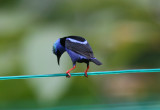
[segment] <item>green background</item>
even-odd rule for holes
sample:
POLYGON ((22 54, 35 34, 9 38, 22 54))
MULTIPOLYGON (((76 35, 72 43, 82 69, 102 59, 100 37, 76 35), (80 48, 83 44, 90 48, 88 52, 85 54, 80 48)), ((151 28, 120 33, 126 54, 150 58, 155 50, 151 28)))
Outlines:
MULTIPOLYGON (((101 67, 91 63, 89 71, 103 71, 114 70, 150 68, 160 68, 160 0, 0 0, 0 76, 28 75, 64 73, 72 67, 72 63, 67 53, 63 55, 60 62, 60 66, 58 66, 56 57, 52 52, 52 48, 53 44, 58 38, 70 35, 76 35, 85 37, 93 49, 95 57, 100 60, 103 64, 101 67)), ((0 81, 0 109, 36 109, 34 110, 43 109, 49 110, 55 108, 64 109, 65 107, 69 109, 87 109, 91 108, 98 109, 102 108, 125 109, 121 107, 129 107, 137 109, 143 109, 144 105, 159 108, 160 95, 160 77, 159 73, 148 73, 146 74, 131 74, 113 75, 89 76, 89 78, 81 77, 72 77, 68 79, 63 77, 31 79, 11 80, 0 81), (143 106, 139 108, 142 104, 143 106)), ((77 68, 71 72, 83 72, 86 68, 86 64, 77 64, 77 68)))

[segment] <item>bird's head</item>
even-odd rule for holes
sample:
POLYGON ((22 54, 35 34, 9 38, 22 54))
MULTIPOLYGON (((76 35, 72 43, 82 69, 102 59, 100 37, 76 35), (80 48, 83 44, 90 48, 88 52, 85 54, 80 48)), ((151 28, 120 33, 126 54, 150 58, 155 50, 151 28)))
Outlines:
POLYGON ((60 39, 59 39, 54 43, 53 48, 53 52, 57 57, 57 61, 59 66, 59 64, 60 59, 61 55, 65 52, 65 47, 62 46, 60 42, 60 39))

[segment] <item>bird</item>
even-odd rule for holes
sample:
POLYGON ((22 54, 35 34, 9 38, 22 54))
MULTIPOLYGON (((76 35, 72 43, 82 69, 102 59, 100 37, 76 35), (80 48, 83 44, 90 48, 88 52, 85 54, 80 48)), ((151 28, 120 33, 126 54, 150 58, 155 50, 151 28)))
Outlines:
POLYGON ((93 52, 91 47, 85 38, 84 38, 80 36, 68 36, 60 38, 53 44, 53 51, 52 49, 53 53, 57 56, 57 61, 59 66, 60 64, 60 58, 63 53, 66 52, 68 53, 71 59, 73 64, 73 68, 69 69, 66 73, 66 77, 71 77, 70 71, 76 68, 76 64, 77 62, 80 63, 85 63, 87 64, 87 68, 84 73, 85 73, 84 76, 87 77, 88 77, 87 73, 89 68, 89 62, 92 62, 96 64, 97 65, 102 65, 102 63, 94 57, 93 52))

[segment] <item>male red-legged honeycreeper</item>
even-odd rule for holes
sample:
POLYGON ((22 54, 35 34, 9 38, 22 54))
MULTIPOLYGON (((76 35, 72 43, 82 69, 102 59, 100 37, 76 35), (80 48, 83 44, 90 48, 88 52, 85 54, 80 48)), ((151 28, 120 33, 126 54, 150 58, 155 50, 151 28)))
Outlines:
POLYGON ((71 58, 71 59, 73 63, 73 68, 70 69, 66 72, 67 76, 67 77, 71 77, 70 71, 74 69, 76 66, 76 62, 82 63, 83 62, 87 64, 87 69, 85 71, 85 76, 88 77, 87 73, 89 68, 89 62, 93 62, 97 65, 101 65, 103 64, 94 57, 92 49, 87 41, 87 39, 86 41, 83 37, 77 36, 68 36, 66 37, 60 38, 54 43, 53 48, 53 52, 57 57, 58 64, 59 64, 60 58, 62 54, 66 51, 67 51, 67 52, 71 58))

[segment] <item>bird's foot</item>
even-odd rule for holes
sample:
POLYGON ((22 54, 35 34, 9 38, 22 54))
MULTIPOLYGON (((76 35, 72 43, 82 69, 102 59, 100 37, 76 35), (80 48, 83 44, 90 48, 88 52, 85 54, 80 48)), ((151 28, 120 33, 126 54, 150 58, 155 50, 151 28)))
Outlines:
POLYGON ((88 73, 89 66, 88 64, 86 71, 85 69, 85 75, 84 76, 88 78, 87 71, 88 73))
POLYGON ((69 78, 71 77, 71 75, 68 70, 66 73, 67 74, 66 77, 69 78))
POLYGON ((86 71, 84 76, 88 78, 87 72, 86 71))
POLYGON ((87 78, 88 78, 88 75, 83 75, 87 78))
POLYGON ((67 74, 66 77, 69 78, 71 77, 71 74, 69 72, 75 68, 76 68, 76 65, 74 65, 73 68, 72 68, 65 73, 67 74))

